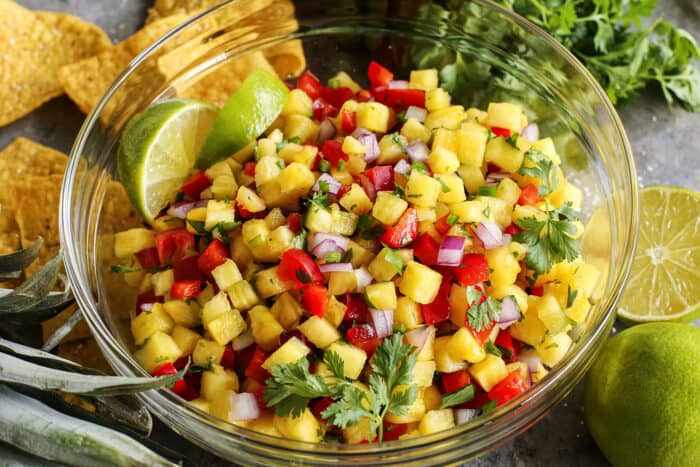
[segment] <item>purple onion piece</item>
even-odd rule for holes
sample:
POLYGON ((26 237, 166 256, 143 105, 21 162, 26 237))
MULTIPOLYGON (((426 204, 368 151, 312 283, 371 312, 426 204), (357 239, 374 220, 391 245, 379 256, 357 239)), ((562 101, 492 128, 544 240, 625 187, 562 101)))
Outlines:
POLYGON ((388 336, 393 333, 394 314, 393 310, 379 310, 371 308, 369 309, 370 317, 370 322, 374 328, 378 338, 383 338, 388 336))
POLYGON ((521 136, 526 139, 531 143, 539 139, 539 126, 535 123, 530 123, 523 129, 520 135, 521 136))
POLYGON ((369 272, 365 266, 363 266, 355 270, 355 274, 358 292, 362 292, 366 286, 371 284, 373 280, 373 276, 369 272))
POLYGON ((459 266, 462 259, 465 240, 465 237, 451 236, 448 235, 443 238, 438 253, 438 257, 437 259, 438 265, 445 266, 459 266))
POLYGON ((406 120, 407 119, 413 118, 422 123, 424 122, 427 115, 427 110, 423 108, 415 106, 409 106, 406 111, 405 116, 406 120))
POLYGON ((230 397, 230 404, 229 421, 237 421, 252 420, 258 418, 261 412, 257 402, 257 398, 255 394, 243 392, 244 393, 232 393, 230 397))
POLYGON ((390 80, 388 84, 388 89, 408 89, 409 87, 409 82, 405 80, 390 80))
POLYGON ((316 182, 313 186, 311 191, 315 193, 320 192, 320 184, 323 180, 328 183, 328 192, 332 194, 337 194, 339 190, 342 185, 329 174, 323 173, 316 182))
POLYGON ((499 226, 495 222, 485 221, 479 224, 476 230, 476 234, 486 249, 494 249, 503 246, 503 234, 499 226))
POLYGON ((500 329, 505 329, 514 323, 518 321, 521 317, 519 308, 517 304, 514 299, 510 296, 506 296, 501 303, 501 308, 498 315, 497 322, 500 329))
POLYGON ((326 118, 319 126, 318 143, 320 147, 327 140, 332 139, 336 136, 337 130, 335 126, 330 119, 326 118))
POLYGON ((394 168, 394 172, 399 173, 405 175, 409 174, 411 169, 411 165, 404 159, 400 159, 395 165, 394 168))
POLYGON ((329 240, 333 241, 337 245, 344 251, 346 250, 349 244, 349 239, 341 235, 328 233, 319 232, 313 235, 313 236, 309 241, 308 248, 313 249, 319 244, 324 241, 329 240))
POLYGON ((353 272, 353 268, 351 263, 347 262, 338 262, 336 263, 328 263, 320 265, 319 264, 319 268, 322 273, 341 272, 353 272))
POLYGON ((406 147, 406 151, 408 155, 411 162, 423 162, 427 160, 429 153, 427 145, 421 139, 417 139, 409 143, 406 147))

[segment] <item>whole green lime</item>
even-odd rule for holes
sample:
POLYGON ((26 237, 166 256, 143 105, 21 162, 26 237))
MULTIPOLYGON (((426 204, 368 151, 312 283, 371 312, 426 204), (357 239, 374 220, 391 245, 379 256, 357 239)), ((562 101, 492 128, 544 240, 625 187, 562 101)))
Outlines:
POLYGON ((600 356, 591 369, 585 384, 584 404, 586 423, 596 442, 610 462, 617 467, 700 467, 700 328, 678 323, 649 323, 627 329, 608 340, 600 356))

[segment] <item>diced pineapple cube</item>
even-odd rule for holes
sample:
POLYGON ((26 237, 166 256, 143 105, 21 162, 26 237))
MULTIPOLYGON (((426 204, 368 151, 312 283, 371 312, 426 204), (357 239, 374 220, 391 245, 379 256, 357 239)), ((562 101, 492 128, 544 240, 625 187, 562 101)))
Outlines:
POLYGON ((365 299, 370 307, 373 308, 383 310, 391 309, 392 310, 396 308, 397 300, 395 288, 395 284, 390 281, 386 282, 379 282, 368 285, 365 289, 365 299))
POLYGON ((450 305, 450 320, 457 326, 462 327, 466 325, 467 321, 467 310, 471 307, 466 295, 466 288, 456 284, 452 284, 448 298, 450 305))
POLYGON ((286 167, 280 174, 278 180, 282 190, 282 192, 290 196, 297 197, 306 196, 315 182, 313 174, 307 166, 297 162, 293 162, 286 167))
POLYGON ((336 352, 344 363, 344 376, 353 380, 358 378, 364 366, 367 359, 367 355, 363 350, 342 341, 336 341, 327 348, 325 352, 336 352))
POLYGON ((433 131, 439 128, 443 128, 455 130, 461 125, 461 123, 465 118, 465 114, 463 106, 459 105, 454 105, 429 112, 424 123, 427 128, 433 131))
POLYGON ((425 97, 425 107, 429 112, 433 112, 439 110, 448 108, 450 105, 450 95, 443 89, 439 88, 435 88, 426 92, 425 97))
POLYGON ((347 309, 346 305, 340 302, 332 295, 329 299, 324 317, 327 321, 337 328, 341 324, 344 317, 347 309))
POLYGON ((235 220, 235 209, 232 202, 225 200, 210 200, 207 204, 206 219, 204 228, 209 231, 210 231, 220 223, 233 223, 235 220))
POLYGON ((220 175, 214 179, 209 189, 212 197, 218 200, 222 200, 226 198, 231 198, 235 197, 238 187, 235 177, 232 175, 220 175))
MULTIPOLYGON (((426 143, 430 140, 431 136, 431 131, 427 128, 415 118, 408 118, 401 128, 400 134, 406 138, 409 143, 413 141, 419 139, 426 143)), ((399 150, 400 153, 400 147, 399 150)))
POLYGON ((465 360, 471 363, 477 363, 482 361, 486 356, 485 350, 478 340, 474 336, 471 331, 464 327, 460 327, 455 334, 451 336, 446 346, 447 351, 452 359, 457 360, 465 360))
POLYGON ((286 438, 299 441, 314 442, 320 442, 323 438, 323 431, 318 421, 308 408, 301 413, 299 417, 285 416, 287 417, 274 416, 274 427, 286 438))
POLYGON ((539 149, 543 153, 553 162, 557 165, 560 165, 561 161, 559 156, 556 151, 553 141, 551 137, 547 137, 538 140, 532 143, 531 147, 539 149))
POLYGON ((427 175, 415 170, 410 174, 405 191, 407 200, 412 204, 419 207, 433 208, 437 204, 437 200, 442 188, 442 186, 439 181, 427 175))
POLYGON ((425 435, 446 430, 455 426, 454 414, 452 409, 440 409, 436 410, 432 410, 427 412, 421 420, 419 426, 419 431, 421 435, 425 435))
MULTIPOLYGON (((370 438, 370 423, 368 418, 363 416, 359 418, 359 422, 341 430, 345 443, 352 444, 357 444, 367 442, 370 438)), ((386 420, 388 420, 391 414, 387 414, 386 420)))
POLYGON ((311 116, 313 113, 311 98, 301 89, 295 89, 290 91, 283 109, 281 113, 282 116, 287 116, 295 114, 298 114, 306 116, 311 116))
POLYGON ((500 300, 510 295, 515 301, 520 311, 523 315, 528 312, 529 306, 527 293, 520 287, 514 284, 497 287, 492 286, 488 288, 488 294, 494 298, 500 300))
POLYGON ((448 345, 451 339, 451 336, 443 336, 435 339, 434 344, 434 352, 437 371, 444 373, 450 373, 467 368, 467 362, 463 359, 453 358, 448 350, 448 345))
POLYGON ((260 301, 250 283, 245 280, 240 280, 227 289, 225 289, 234 307, 243 311, 247 310, 258 304, 260 301))
POLYGON ((506 370, 509 374, 515 371, 518 372, 523 381, 526 381, 529 375, 529 369, 528 364, 522 361, 515 361, 517 362, 510 363, 506 365, 506 370))
POLYGON ((480 167, 475 166, 461 165, 457 172, 464 184, 464 186, 468 193, 474 195, 477 193, 478 187, 485 183, 485 179, 480 167))
POLYGON ((242 206, 247 210, 254 213, 262 211, 266 209, 266 206, 264 200, 258 196, 256 192, 245 186, 241 186, 238 190, 236 197, 237 203, 242 206))
POLYGON ((474 122, 466 122, 462 124, 457 132, 457 156, 461 164, 474 167, 481 167, 483 161, 486 145, 488 138, 488 130, 484 127, 474 122))
POLYGON ((251 309, 248 313, 253 337, 256 343, 266 351, 271 351, 279 346, 280 336, 285 330, 272 313, 267 307, 259 305, 251 309))
POLYGON ((437 88, 438 84, 438 73, 436 68, 430 68, 432 69, 416 70, 412 70, 410 74, 409 83, 409 89, 419 89, 425 91, 430 91, 437 88))
POLYGON ((422 349, 420 351, 417 355, 417 361, 427 361, 435 359, 435 341, 436 329, 432 325, 428 325, 428 335, 422 349))
POLYGON ((432 384, 422 390, 426 410, 437 410, 440 406, 442 401, 442 397, 440 391, 436 385, 432 384))
POLYGON ((239 311, 234 309, 225 312, 215 319, 206 324, 205 328, 214 340, 221 345, 225 345, 233 339, 241 334, 246 330, 247 326, 239 311))
POLYGON ((276 299, 270 310, 272 314, 286 330, 296 328, 304 311, 300 304, 294 299, 290 293, 284 292, 276 299))
POLYGON ((192 353, 192 364, 202 367, 207 368, 214 364, 219 364, 223 355, 225 348, 224 346, 212 340, 201 338, 197 343, 192 353))
POLYGON ((493 287, 502 287, 514 283, 521 269, 519 262, 513 255, 509 248, 507 246, 486 250, 485 255, 490 269, 492 270, 489 276, 489 281, 493 287))
POLYGON ((203 397, 210 401, 214 400, 216 395, 228 390, 238 392, 239 388, 239 382, 236 373, 230 370, 226 370, 220 365, 216 364, 212 364, 211 369, 203 372, 202 371, 200 392, 203 397))
POLYGON ((397 274, 402 272, 403 261, 397 252, 385 247, 377 255, 368 266, 368 269, 376 281, 389 281, 397 274), (386 259, 388 255, 389 260, 386 259))
POLYGON ((301 142, 315 142, 318 136, 319 130, 319 126, 310 118, 304 115, 294 114, 295 115, 290 115, 285 118, 283 131, 287 139, 298 137, 301 142))
POLYGON ((513 180, 509 178, 505 178, 498 184, 496 194, 497 197, 503 200, 511 206, 511 207, 515 205, 521 194, 521 190, 517 184, 513 180))
POLYGON ((378 133, 386 133, 388 130, 391 117, 391 110, 385 105, 378 102, 366 102, 362 103, 359 103, 356 112, 356 123, 358 128, 365 128, 370 131, 378 133))
POLYGON ((258 158, 261 159, 265 157, 277 157, 277 148, 276 143, 272 140, 268 138, 260 138, 257 142, 257 150, 258 158))
POLYGON ((353 183, 349 191, 345 193, 339 201, 340 205, 348 211, 352 212, 357 215, 367 214, 372 208, 372 202, 369 198, 364 190, 358 184, 353 183))
POLYGON ((205 326, 210 322, 216 319, 231 309, 231 307, 225 292, 222 290, 215 295, 203 305, 201 312, 201 318, 202 322, 205 326))
POLYGON ((501 358, 491 354, 487 354, 484 360, 469 367, 469 373, 479 384, 485 391, 489 391, 498 383, 506 377, 508 373, 504 362, 501 358))
POLYGON ((458 217, 457 223, 478 223, 487 220, 485 213, 487 206, 482 201, 476 200, 464 201, 456 203, 450 205, 450 212, 458 217))
POLYGON ((414 300, 406 296, 400 296, 397 301, 397 306, 393 316, 396 323, 403 324, 407 330, 415 329, 416 328, 423 323, 423 318, 421 308, 414 300))
POLYGON ((236 263, 230 259, 226 259, 226 261, 212 270, 211 273, 216 283, 220 290, 225 290, 227 289, 237 282, 242 280, 242 276, 236 263))
POLYGON ((180 219, 166 214, 153 220, 151 226, 154 232, 163 232, 169 230, 183 228, 185 227, 185 223, 183 219, 180 219))
POLYGON ((461 202, 466 200, 465 188, 462 180, 459 176, 452 174, 444 174, 436 177, 441 185, 441 190, 438 196, 438 201, 441 203, 451 204, 461 202))
POLYGON ((352 136, 350 135, 344 137, 342 145, 342 151, 348 155, 361 156, 366 153, 366 149, 364 145, 358 140, 352 136))
MULTIPOLYGON (((275 351, 260 365, 265 369, 269 371, 273 366, 285 364, 289 363, 293 363, 305 357, 311 350, 299 339, 293 336, 275 351)), ((364 352, 360 351, 364 356, 364 352)))
POLYGON ((196 301, 200 308, 204 306, 207 302, 213 298, 215 294, 213 285, 207 282, 204 287, 196 297, 196 301))
POLYGON ((122 231, 115 234, 114 249, 114 255, 119 258, 126 258, 146 248, 150 248, 155 246, 154 237, 154 231, 146 228, 133 228, 128 230, 122 231))
POLYGON ((174 363, 182 354, 181 350, 169 334, 159 331, 149 337, 142 347, 138 349, 134 352, 134 357, 148 373, 151 373, 160 366, 166 363, 174 363))
POLYGON ((521 129, 521 117, 522 111, 519 106, 511 103, 501 103, 493 102, 489 104, 487 112, 488 114, 488 125, 491 127, 498 127, 507 129, 514 133, 519 133, 521 129))
POLYGON ((258 295, 262 300, 279 294, 289 289, 289 285, 285 282, 280 280, 277 275, 277 266, 260 271, 254 276, 255 280, 250 282, 254 285, 258 295))
POLYGON ((206 221, 207 209, 206 207, 200 207, 198 208, 194 208, 189 211, 186 216, 186 220, 187 222, 186 227, 187 231, 194 234, 198 234, 201 228, 195 228, 195 225, 202 224, 206 221))
POLYGON ((567 308, 566 315, 571 319, 577 323, 580 323, 584 321, 590 311, 591 305, 587 297, 582 294, 578 294, 575 299, 571 307, 567 308))
POLYGON ((435 174, 452 174, 459 168, 460 164, 458 159, 455 153, 442 147, 437 147, 432 150, 427 160, 430 167, 435 174))
POLYGON ((221 161, 212 165, 204 171, 209 179, 215 179, 216 177, 224 175, 231 176, 233 175, 232 170, 229 164, 225 161, 221 161))
POLYGON ((482 125, 486 125, 488 116, 487 112, 477 108, 473 107, 467 109, 466 114, 466 118, 470 121, 478 123, 482 125))
POLYGON ((172 319, 175 323, 187 327, 195 327, 199 322, 199 305, 195 302, 189 303, 183 300, 167 300, 162 306, 164 310, 172 319))
POLYGON ((428 266, 412 261, 407 264, 399 285, 399 289, 401 293, 411 298, 415 301, 421 304, 428 304, 432 302, 437 295, 442 279, 442 275, 428 267, 428 266))
POLYGON ((529 345, 536 346, 542 342, 546 333, 546 328, 544 324, 538 317, 536 312, 535 312, 529 308, 523 319, 511 325, 510 330, 511 335, 516 339, 529 345))
POLYGON ((199 398, 189 401, 189 404, 197 409, 198 409, 206 413, 210 413, 210 403, 204 399, 200 397, 199 398))
POLYGON ((360 245, 352 240, 349 240, 348 246, 345 251, 349 251, 352 250, 352 262, 354 269, 364 265, 366 266, 371 262, 375 255, 371 250, 360 245))
POLYGON ((488 218, 495 221, 502 229, 510 225, 512 221, 511 217, 512 205, 510 205, 504 200, 496 197, 486 196, 477 196, 476 200, 481 201, 487 208, 488 218))
POLYGON ((557 299, 552 294, 546 294, 535 301, 535 309, 540 320, 543 322, 549 333, 559 333, 565 330, 568 325, 568 320, 557 299))
MULTIPOLYGON (((390 423, 402 424, 418 422, 423 418, 426 412, 425 401, 420 390, 415 400, 402 415, 396 415, 389 413, 386 414, 385 420, 390 423)), ((396 391, 407 390, 406 386, 399 385, 393 390, 396 391)))
POLYGON ((345 72, 341 71, 329 79, 328 83, 329 87, 333 88, 346 87, 351 89, 355 93, 360 92, 361 88, 352 78, 352 77, 345 72))
POLYGON ((538 365, 537 370, 530 375, 531 377, 532 382, 535 383, 539 381, 545 377, 548 373, 548 371, 541 363, 539 364, 538 365))
POLYGON ((198 333, 188 328, 178 325, 173 328, 171 335, 172 338, 180 349, 183 355, 190 355, 194 349, 196 344, 201 337, 198 333))
POLYGON ((536 346, 537 355, 541 358, 544 364, 551 368, 555 366, 564 356, 567 353, 573 342, 569 335, 563 332, 561 333, 552 335, 550 334, 546 335, 542 343, 536 346))
POLYGON ((144 342, 154 334, 158 332, 162 332, 167 334, 171 332, 174 326, 174 323, 170 316, 166 313, 161 303, 154 303, 150 311, 143 311, 131 321, 131 330, 136 346, 143 345, 144 342))
POLYGON ((354 272, 331 272, 330 275, 328 285, 328 290, 330 295, 340 295, 354 292, 357 287, 356 277, 354 272))
POLYGON ((312 315, 307 320, 300 324, 298 328, 305 337, 318 348, 323 349, 327 348, 334 342, 338 341, 341 337, 337 329, 327 320, 314 315, 312 315))
POLYGON ((280 158, 271 156, 260 157, 255 166, 255 182, 257 187, 261 186, 274 181, 278 178, 281 171, 280 165, 284 165, 284 161, 280 158))
POLYGON ((434 131, 431 146, 432 151, 435 151, 441 148, 448 151, 452 153, 456 153, 457 149, 457 134, 455 130, 452 130, 443 128, 439 128, 434 131))
POLYGON ((417 361, 414 366, 412 373, 412 383, 419 387, 427 387, 432 385, 433 379, 434 374, 436 369, 436 365, 435 361, 417 361))
POLYGON ((484 157, 485 161, 495 164, 507 172, 516 173, 520 168, 523 161, 523 154, 519 149, 514 147, 502 137, 497 137, 487 141, 484 157))
POLYGON ((394 225, 408 207, 408 203, 391 192, 385 191, 379 191, 372 210, 372 215, 383 224, 388 225, 394 225))
POLYGON ((305 227, 312 232, 328 232, 332 229, 333 219, 331 211, 315 204, 306 211, 305 227))
POLYGON ((331 215, 331 224, 330 233, 333 233, 346 236, 352 235, 356 229, 359 218, 356 214, 342 210, 336 203, 331 205, 330 213, 331 215))
POLYGON ((167 269, 159 272, 153 273, 151 277, 151 281, 155 295, 158 296, 164 296, 169 295, 170 290, 174 281, 174 271, 171 269, 167 269))

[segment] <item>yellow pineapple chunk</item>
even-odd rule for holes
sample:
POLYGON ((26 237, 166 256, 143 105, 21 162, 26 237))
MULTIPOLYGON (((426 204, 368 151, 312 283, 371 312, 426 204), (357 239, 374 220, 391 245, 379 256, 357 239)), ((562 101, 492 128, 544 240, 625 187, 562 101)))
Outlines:
POLYGON ((279 279, 277 275, 277 266, 260 271, 256 274, 253 283, 258 295, 262 300, 279 294, 288 290, 290 285, 279 279))
POLYGON ((442 189, 442 186, 439 181, 428 175, 421 173, 417 170, 413 170, 410 175, 406 187, 406 199, 413 205, 420 207, 432 208, 436 206, 438 197, 442 189))
POLYGON ((465 117, 464 107, 460 105, 453 105, 451 106, 435 110, 429 112, 424 123, 426 127, 433 131, 439 128, 444 128, 453 130, 458 129, 465 117))
POLYGON ((408 118, 401 128, 400 133, 409 142, 419 139, 426 143, 430 140, 431 136, 431 131, 427 128, 415 118, 408 118))
POLYGON ((220 223, 231 223, 235 222, 235 210, 232 202, 225 200, 211 200, 207 203, 206 212, 206 218, 204 228, 208 231, 212 230, 220 223))
POLYGON ((197 409, 202 411, 206 413, 210 413, 210 403, 204 399, 200 397, 199 398, 189 401, 189 404, 197 409))
POLYGON ((486 206, 482 201, 476 200, 464 201, 456 203, 450 205, 450 212, 458 216, 458 223, 478 223, 487 220, 487 218, 484 213, 486 212, 486 206))
POLYGON ((451 336, 443 336, 435 339, 434 344, 434 352, 437 372, 445 373, 450 373, 467 368, 467 364, 464 359, 453 358, 448 350, 448 345, 451 339, 451 336))
POLYGON ((520 196, 521 190, 517 184, 512 179, 506 178, 499 183, 497 187, 496 196, 501 199, 502 199, 512 207, 516 203, 520 196))
POLYGON ((313 114, 312 101, 310 97, 301 89, 295 89, 290 91, 283 109, 281 113, 282 116, 287 116, 295 114, 310 116, 313 114))
POLYGON ((338 341, 341 337, 338 331, 330 322, 323 318, 312 315, 306 321, 301 324, 298 328, 305 337, 318 348, 323 349, 327 348, 334 342, 338 341))
POLYGON ((425 93, 425 107, 429 112, 433 112, 439 110, 448 108, 450 105, 450 95, 444 90, 440 88, 436 88, 429 91, 425 93))
POLYGON ((546 328, 544 324, 538 317, 536 312, 532 309, 532 303, 528 298, 528 310, 523 319, 511 325, 510 332, 513 337, 529 345, 536 346, 542 342, 546 333, 546 328))
POLYGON ((367 102, 363 103, 359 103, 356 112, 356 123, 358 128, 365 128, 370 131, 377 133, 386 133, 388 130, 391 117, 391 110, 385 105, 378 102, 367 102))
POLYGON ((385 282, 379 282, 368 285, 365 289, 365 298, 369 306, 372 308, 383 310, 391 309, 392 310, 396 308, 397 300, 395 289, 395 284, 390 281, 385 282))
POLYGON ((355 291, 357 286, 356 277, 354 272, 331 272, 329 276, 328 290, 330 295, 341 295, 347 293, 351 293, 355 291))
POLYGON ((224 353, 225 347, 212 340, 201 338, 197 343, 192 353, 192 364, 206 368, 208 368, 214 364, 219 364, 224 353))
POLYGON ((432 302, 437 295, 442 279, 442 275, 428 267, 414 261, 412 261, 407 264, 399 285, 399 289, 401 293, 409 297, 418 303, 423 304, 428 304, 432 302))
MULTIPOLYGON (((386 414, 385 420, 391 423, 401 424, 408 423, 419 422, 424 416, 426 412, 425 401, 421 390, 419 391, 415 400, 402 415, 394 415, 390 413, 386 414)), ((407 386, 399 385, 393 391, 399 391, 406 390, 407 386)))
POLYGON ((361 156, 366 153, 366 149, 364 145, 358 140, 352 136, 348 134, 343 140, 342 146, 341 148, 343 152, 349 155, 356 156, 361 156))
POLYGON ((260 301, 250 283, 245 280, 240 280, 226 290, 230 300, 235 308, 244 311, 249 309, 258 304, 260 301))
POLYGON ((383 224, 388 225, 394 225, 399 219, 408 206, 408 203, 391 192, 385 191, 380 191, 377 195, 372 211, 372 215, 383 224))
POLYGON ((344 362, 344 377, 352 379, 357 379, 361 372, 367 359, 366 353, 362 350, 356 347, 341 341, 336 341, 325 350, 337 353, 344 362))
POLYGON ((401 273, 403 265, 403 259, 399 256, 397 252, 386 247, 384 247, 368 266, 368 269, 376 281, 389 281, 397 274, 401 273))
POLYGON ((279 431, 274 425, 274 414, 270 413, 265 413, 263 412, 260 417, 246 422, 238 422, 241 423, 246 423, 246 427, 251 430, 271 436, 282 438, 283 436, 279 431))
POLYGON ((465 360, 471 363, 477 363, 483 361, 486 356, 485 350, 478 340, 474 336, 471 331, 464 327, 460 327, 455 334, 451 336, 446 346, 447 351, 452 359, 459 360, 465 360))
POLYGON ((148 373, 151 373, 160 366, 166 363, 173 363, 182 355, 182 351, 177 345, 171 336, 163 332, 159 331, 149 337, 142 347, 135 351, 134 357, 148 373))
POLYGON ((410 74, 409 83, 409 89, 419 89, 425 91, 430 91, 437 88, 438 84, 438 73, 436 68, 430 68, 432 69, 416 70, 412 70, 410 74))
POLYGON ((302 412, 300 416, 295 418, 291 416, 281 417, 277 415, 274 416, 274 427, 286 438, 299 441, 314 442, 320 442, 323 438, 323 431, 318 421, 308 408, 302 412))
POLYGON ((199 305, 195 302, 189 303, 183 300, 169 300, 162 304, 164 310, 172 319, 175 323, 187 327, 195 327, 199 322, 199 305))
POLYGON ((324 317, 330 324, 337 328, 341 324, 344 317, 347 309, 346 305, 340 302, 332 295, 329 299, 324 317))
POLYGON ((224 291, 220 291, 202 306, 201 317, 202 323, 206 326, 210 322, 216 319, 231 309, 231 307, 224 291))
POLYGON ((372 208, 372 202, 369 198, 364 190, 358 184, 353 183, 350 190, 346 193, 343 196, 339 201, 340 205, 348 211, 352 212, 357 215, 367 214, 372 208))
POLYGON ((474 122, 464 122, 457 132, 457 156, 461 164, 476 167, 481 167, 488 138, 488 130, 484 127, 474 122))
POLYGON ((146 248, 150 248, 155 246, 154 237, 154 231, 146 228, 134 228, 128 230, 122 231, 115 234, 114 249, 114 255, 119 258, 126 258, 146 248))
POLYGON ((498 127, 507 129, 514 133, 519 133, 521 129, 521 118, 522 112, 521 108, 517 105, 509 103, 499 103, 493 102, 489 104, 487 111, 488 115, 488 125, 491 127, 498 127))
POLYGON ((158 272, 152 274, 151 280, 155 295, 160 296, 164 296, 169 295, 170 290, 174 281, 174 273, 172 269, 168 269, 158 272))
MULTIPOLYGON (((358 444, 370 440, 370 425, 368 417, 360 417, 359 422, 341 430, 344 441, 349 444, 358 444)), ((386 418, 388 422, 391 414, 387 414, 386 418)))
POLYGON ((339 209, 341 208, 335 203, 331 205, 330 213, 331 215, 331 224, 329 232, 345 236, 349 236, 353 234, 356 229, 359 218, 356 214, 339 209))
POLYGON ((486 354, 486 358, 480 362, 474 364, 469 367, 469 373, 479 384, 485 391, 489 391, 498 383, 506 377, 508 373, 504 362, 501 358, 491 354, 486 354))
POLYGON ((569 335, 563 332, 562 333, 551 335, 546 335, 542 343, 536 346, 536 353, 542 360, 545 365, 551 368, 555 366, 565 355, 567 353, 573 342, 569 335))
POLYGON ((466 196, 463 181, 458 175, 450 174, 444 174, 436 177, 441 184, 441 191, 438 196, 438 201, 441 203, 451 204, 461 202, 466 200, 466 196))
POLYGON ((298 198, 307 195, 315 182, 314 176, 310 169, 305 165, 297 162, 293 162, 286 167, 280 174, 278 180, 283 194, 298 198))
POLYGON ((242 206, 247 210, 254 213, 262 211, 266 209, 266 206, 264 200, 258 196, 256 192, 245 186, 241 186, 238 190, 236 197, 237 203, 242 206))
POLYGON ((414 366, 412 373, 412 383, 419 387, 427 387, 432 385, 433 379, 434 374, 436 370, 436 361, 417 361, 414 366))
POLYGON ((422 390, 426 410, 435 410, 439 408, 441 404, 442 400, 441 392, 436 385, 432 384, 422 390))
POLYGON ((304 312, 304 311, 300 304, 294 299, 290 293, 284 292, 277 298, 270 311, 284 328, 288 330, 295 328, 298 324, 300 319, 304 312))
POLYGON ((452 174, 459 168, 460 163, 455 153, 442 147, 437 147, 432 150, 427 161, 433 172, 437 174, 452 174))
POLYGON ((162 332, 168 334, 172 331, 174 324, 173 320, 165 311, 161 303, 154 303, 150 311, 143 311, 131 321, 131 331, 136 345, 141 346, 149 338, 157 332, 162 332))
POLYGON ((212 197, 218 200, 222 200, 235 197, 238 187, 235 177, 232 175, 220 175, 215 178, 208 190, 210 191, 212 197))
POLYGON ((432 410, 427 412, 421 420, 419 426, 419 431, 421 435, 425 435, 442 431, 454 427, 455 425, 454 415, 452 409, 439 409, 437 410, 432 410))
POLYGON ((171 335, 172 338, 180 349, 183 355, 188 355, 192 353, 196 344, 201 337, 198 333, 186 327, 176 325, 173 329, 171 335))
POLYGON ((269 371, 273 366, 290 363, 293 363, 305 357, 311 350, 299 339, 293 336, 286 342, 276 350, 260 365, 265 369, 269 371))
POLYGON ((502 137, 496 137, 487 142, 484 158, 485 161, 493 163, 497 165, 508 172, 515 173, 520 169, 523 161, 523 155, 518 148, 515 148, 502 137))
POLYGON ((457 172, 463 182, 464 186, 468 193, 473 195, 477 193, 478 187, 485 183, 485 179, 480 167, 477 166, 461 165, 457 172))
POLYGON ((549 333, 559 333, 566 330, 569 325, 566 315, 562 309, 556 297, 548 293, 535 301, 535 310, 540 320, 543 322, 549 333))
POLYGON ((508 246, 486 250, 485 254, 489 267, 492 271, 489 276, 489 281, 493 287, 501 287, 514 283, 521 269, 519 262, 513 255, 508 246))
MULTIPOLYGON (((352 77, 345 72, 340 70, 336 75, 329 79, 328 84, 330 88, 346 87, 351 89, 355 93, 360 92, 361 88, 352 78, 352 77)), ((346 107, 344 103, 343 108, 346 107)))
POLYGON ((302 142, 313 142, 317 139, 319 131, 319 126, 310 118, 304 115, 294 114, 295 115, 290 115, 285 118, 283 131, 285 136, 289 139, 297 137, 302 142))
POLYGON ((224 391, 231 390, 238 393, 239 387, 239 382, 236 373, 230 370, 225 370, 221 365, 213 364, 210 369, 202 372, 200 393, 206 400, 213 401, 216 395, 224 391))
POLYGON ((238 281, 242 280, 242 276, 236 263, 230 259, 226 259, 223 263, 213 269, 211 273, 216 283, 220 290, 226 290, 238 281))
POLYGON ((420 305, 409 297, 405 296, 400 296, 397 301, 397 306, 393 316, 396 323, 403 324, 407 330, 415 329, 416 328, 423 323, 423 317, 420 305))
POLYGON ((249 310, 248 314, 250 321, 253 338, 258 345, 267 351, 273 351, 279 344, 279 340, 280 336, 285 330, 268 308, 260 305, 249 310))
POLYGON ((241 334, 246 330, 247 326, 239 311, 234 309, 226 311, 215 319, 205 324, 205 328, 211 336, 218 344, 223 345, 227 344, 234 338, 241 334))

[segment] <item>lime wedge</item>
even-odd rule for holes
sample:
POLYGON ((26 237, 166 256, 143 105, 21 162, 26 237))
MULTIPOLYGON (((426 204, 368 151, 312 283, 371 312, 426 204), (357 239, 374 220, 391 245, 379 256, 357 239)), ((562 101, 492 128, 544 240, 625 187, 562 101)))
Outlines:
POLYGON ((157 103, 131 119, 128 123, 121 138, 118 154, 118 171, 120 179, 133 205, 145 220, 150 223, 175 195, 194 166, 195 159, 216 117, 218 111, 216 107, 207 103, 188 99, 175 99, 157 103))
POLYGON ((220 112, 198 156, 195 164, 197 168, 205 168, 228 157, 243 148, 265 131, 276 119, 282 111, 290 91, 276 75, 261 69, 252 72, 229 98, 220 112))
POLYGON ((700 194, 682 188, 665 186, 649 186, 640 191, 640 230, 637 248, 630 275, 618 309, 618 314, 621 318, 635 322, 658 321, 667 320, 689 322, 700 317, 700 194))

